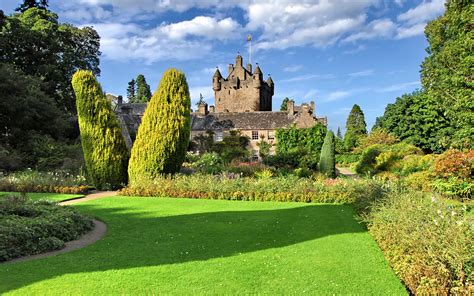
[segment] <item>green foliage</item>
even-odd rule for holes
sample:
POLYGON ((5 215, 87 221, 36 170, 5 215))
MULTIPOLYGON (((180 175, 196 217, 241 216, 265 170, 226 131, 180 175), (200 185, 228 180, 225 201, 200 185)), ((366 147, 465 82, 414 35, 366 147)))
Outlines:
POLYGON ((346 133, 344 137, 344 142, 346 150, 350 151, 358 145, 362 137, 367 134, 366 124, 364 114, 362 110, 359 105, 355 104, 352 108, 346 122, 346 133))
POLYGON ((383 117, 378 117, 374 128, 381 128, 386 130, 401 140, 408 142, 429 152, 441 152, 446 148, 447 142, 447 137, 453 132, 451 127, 449 118, 446 116, 444 107, 439 104, 433 97, 426 94, 426 92, 416 91, 411 94, 405 94, 396 100, 395 104, 390 104, 386 107, 383 117))
POLYGON ((405 193, 392 192, 381 201, 374 203, 370 214, 364 219, 368 226, 369 231, 375 239, 384 253, 391 266, 407 287, 412 294, 431 295, 469 294, 469 289, 474 284, 472 276, 473 267, 474 216, 468 212, 466 206, 449 204, 430 195, 410 191, 405 193))
POLYGON ((277 153, 286 153, 299 148, 303 149, 309 153, 317 153, 319 154, 324 141, 324 138, 326 134, 326 127, 321 124, 317 124, 311 128, 300 128, 292 127, 283 129, 279 129, 276 131, 277 145, 277 153))
POLYGON ((421 66, 421 82, 429 97, 437 103, 449 119, 450 132, 445 134, 444 142, 462 148, 474 148, 474 83, 472 76, 474 69, 474 30, 472 30, 472 21, 474 17, 474 2, 464 0, 453 0, 446 3, 445 14, 430 22, 426 27, 425 32, 429 45, 427 49, 428 54, 421 66))
POLYGON ((129 156, 129 152, 126 146, 119 123, 113 110, 111 104, 107 99, 99 84, 91 71, 78 70, 73 77, 72 83, 77 99, 77 109, 81 139, 86 167, 88 176, 96 188, 100 190, 117 188, 127 182, 127 165, 129 156))
POLYGON ((365 137, 360 141, 360 143, 355 150, 355 152, 359 152, 372 145, 378 144, 387 145, 392 145, 400 141, 393 135, 386 130, 381 128, 375 128, 377 129, 372 129, 372 131, 365 137))
POLYGON ((321 151, 319 165, 319 171, 328 177, 333 178, 336 176, 335 159, 335 146, 334 133, 328 129, 321 151))
POLYGON ((42 80, 41 90, 48 96, 54 99, 59 109, 70 114, 76 114, 75 99, 71 83, 71 78, 77 69, 91 70, 96 75, 100 74, 99 63, 99 42, 100 38, 96 31, 90 27, 77 28, 69 24, 62 24, 58 22, 58 16, 47 10, 34 7, 18 14, 14 14, 4 19, 4 25, 0 27, 0 63, 14 64, 20 70, 29 75, 37 77, 42 80))
POLYGON ((365 149, 361 155, 361 159, 360 160, 356 165, 355 169, 358 174, 367 175, 365 174, 373 175, 376 171, 375 167, 376 163, 376 157, 380 155, 381 154, 383 150, 383 146, 382 145, 376 144, 365 149))
POLYGON ((263 139, 261 139, 258 143, 257 141, 257 145, 259 148, 259 154, 262 159, 263 159, 267 158, 270 154, 270 150, 273 145, 263 139))
POLYGON ((288 102, 291 100, 287 97, 285 97, 282 102, 281 106, 280 107, 280 111, 287 111, 287 108, 288 102))
POLYGON ((205 153, 200 156, 196 161, 192 163, 191 168, 197 169, 199 172, 207 174, 216 174, 221 172, 222 171, 223 161, 221 157, 216 153, 214 152, 210 152, 212 153, 205 153))
POLYGON ((219 142, 215 142, 212 146, 211 150, 218 153, 222 159, 225 164, 227 164, 234 160, 240 160, 248 157, 248 152, 247 147, 250 141, 248 137, 241 135, 239 131, 230 131, 229 135, 224 136, 223 140, 219 142))
POLYGON ((135 90, 136 83, 134 79, 132 79, 129 83, 128 81, 127 94, 127 98, 129 103, 136 103, 136 88, 135 90))
POLYGON ((136 81, 136 100, 139 102, 144 103, 149 101, 152 95, 150 90, 150 86, 148 85, 144 76, 144 75, 141 74, 137 76, 136 81))
POLYGON ((41 1, 33 0, 23 0, 23 2, 19 7, 15 9, 16 11, 23 12, 31 8, 35 7, 41 9, 47 9, 48 5, 48 0, 39 0, 41 1))
POLYGON ((129 166, 129 177, 132 182, 139 178, 155 178, 162 174, 168 174, 178 172, 185 158, 189 141, 190 129, 190 98, 188 86, 185 75, 181 72, 175 69, 168 69, 163 75, 159 87, 148 104, 142 119, 132 151, 129 166))
POLYGON ((336 154, 336 163, 342 165, 342 166, 346 166, 351 165, 358 162, 360 159, 360 154, 336 154))
POLYGON ((0 232, 0 261, 4 261, 18 257, 36 254, 44 252, 63 248, 65 242, 74 240, 93 228, 93 223, 91 219, 79 213, 73 208, 60 206, 48 201, 30 201, 26 197, 10 196, 4 197, 3 195, 0 199, 0 219, 1 223, 0 232))

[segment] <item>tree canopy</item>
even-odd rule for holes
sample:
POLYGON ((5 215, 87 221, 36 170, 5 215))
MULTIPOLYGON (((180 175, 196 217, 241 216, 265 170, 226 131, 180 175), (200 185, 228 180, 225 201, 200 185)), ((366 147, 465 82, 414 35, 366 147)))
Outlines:
POLYGON ((344 143, 347 150, 350 150, 357 146, 361 136, 367 135, 367 132, 365 118, 364 114, 362 110, 359 105, 355 104, 352 108, 346 122, 346 132, 344 138, 344 143))

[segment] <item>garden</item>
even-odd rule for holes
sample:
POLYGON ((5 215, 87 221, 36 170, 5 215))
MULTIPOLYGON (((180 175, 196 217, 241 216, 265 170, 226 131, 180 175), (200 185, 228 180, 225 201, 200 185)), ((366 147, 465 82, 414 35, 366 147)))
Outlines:
POLYGON ((292 127, 277 130, 275 153, 270 153, 272 146, 262 138, 258 143, 260 161, 254 161, 248 149, 250 139, 233 130, 216 143, 211 130, 190 140, 191 100, 186 75, 173 67, 165 71, 155 92, 140 98, 148 103, 131 150, 127 148, 113 104, 98 81, 99 37, 93 28, 59 23, 57 15, 42 7, 28 7, 26 0, 22 11, 10 16, 0 15, 0 40, 5 44, 19 44, 27 48, 23 35, 36 40, 50 64, 35 68, 37 57, 18 50, 21 46, 0 50, 1 83, 0 124, 6 128, 0 137, 0 294, 11 295, 77 294, 309 294, 471 295, 474 291, 474 161, 472 117, 472 84, 464 68, 472 52, 451 53, 463 49, 466 31, 458 29, 472 16, 474 5, 454 1, 448 5, 445 14, 428 25, 426 33, 431 48, 422 66, 422 89, 402 96, 388 106, 369 133, 361 106, 354 105, 347 119, 345 134, 333 132, 321 123, 309 128, 292 127), (70 242, 80 240, 94 229, 94 219, 104 222, 107 228, 105 236, 84 248, 49 257, 49 252, 62 249, 70 242), (92 199, 83 198, 91 193, 108 191, 109 196, 92 199), (74 48, 89 44, 86 51, 76 56, 74 48), (44 71, 55 68, 65 72, 48 75, 44 71), (454 95, 445 100, 445 89, 453 90, 454 95), (71 57, 66 62, 57 57, 71 57), (442 63, 449 57, 449 67, 442 63), (35 259, 27 256, 46 255, 35 259))

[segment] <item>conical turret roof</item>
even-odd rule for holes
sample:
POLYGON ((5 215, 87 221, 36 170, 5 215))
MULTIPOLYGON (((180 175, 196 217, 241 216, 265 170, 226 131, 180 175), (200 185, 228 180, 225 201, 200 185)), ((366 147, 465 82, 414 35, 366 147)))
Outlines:
POLYGON ((218 68, 217 68, 215 72, 213 77, 223 78, 222 77, 222 76, 218 68))
POLYGON ((255 69, 254 74, 262 74, 262 72, 258 64, 257 65, 255 69))
POLYGON ((270 85, 274 84, 273 80, 272 79, 270 75, 267 80, 267 83, 270 85))

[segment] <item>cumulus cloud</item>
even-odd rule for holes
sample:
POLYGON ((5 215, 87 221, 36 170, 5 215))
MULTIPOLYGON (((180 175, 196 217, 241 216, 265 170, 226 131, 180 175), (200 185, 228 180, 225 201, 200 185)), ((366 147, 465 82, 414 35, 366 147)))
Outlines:
POLYGON ((391 37, 396 30, 397 26, 390 19, 384 18, 386 19, 381 19, 375 20, 366 25, 365 28, 358 32, 353 34, 348 37, 343 40, 347 42, 361 40, 379 38, 386 38, 391 37))
POLYGON ((295 72, 299 71, 304 68, 303 67, 302 65, 289 65, 291 66, 284 67, 283 70, 285 72, 295 72))
POLYGON ((351 95, 351 93, 347 91, 334 91, 336 92, 332 92, 324 99, 322 100, 325 102, 329 102, 336 101, 349 96, 351 95))
POLYGON ((411 9, 404 13, 400 14, 397 18, 398 21, 404 22, 409 25, 412 25, 428 21, 432 19, 441 14, 444 10, 444 6, 445 0, 433 0, 431 1, 424 1, 419 5, 411 9))
POLYGON ((239 37, 240 24, 235 21, 231 18, 227 18, 220 20, 218 20, 212 17, 202 16, 198 16, 191 20, 161 26, 157 29, 166 35, 170 38, 175 40, 178 39, 183 39, 189 36, 198 36, 210 39, 215 39, 222 40, 239 37))

